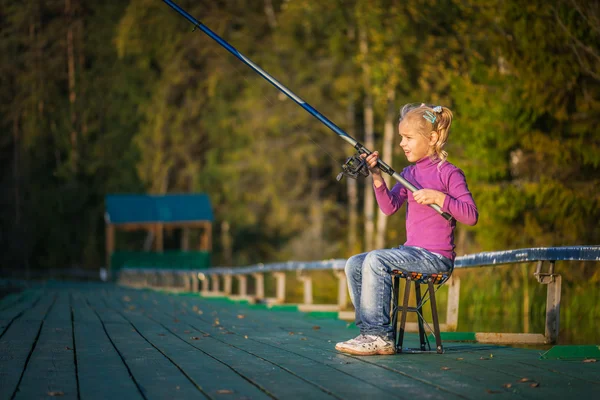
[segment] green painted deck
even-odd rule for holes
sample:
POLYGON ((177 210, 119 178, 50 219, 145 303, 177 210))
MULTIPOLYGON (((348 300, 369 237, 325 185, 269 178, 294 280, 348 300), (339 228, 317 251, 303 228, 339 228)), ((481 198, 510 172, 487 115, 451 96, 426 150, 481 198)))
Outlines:
MULTIPOLYGON (((357 329, 342 321, 298 312, 291 306, 277 310, 219 299, 202 298, 196 295, 173 295, 147 290, 135 290, 107 284, 63 284, 55 283, 7 296, 0 304, 0 399, 36 399, 50 397, 69 399, 170 399, 174 398, 257 399, 351 399, 373 398, 464 399, 503 398, 544 399, 600 393, 600 362, 549 360, 540 359, 540 351, 489 345, 445 342, 446 354, 401 354, 393 356, 358 357, 341 354, 334 350, 335 342, 357 336, 357 329)), ((416 335, 408 334, 404 345, 417 346, 416 335)))

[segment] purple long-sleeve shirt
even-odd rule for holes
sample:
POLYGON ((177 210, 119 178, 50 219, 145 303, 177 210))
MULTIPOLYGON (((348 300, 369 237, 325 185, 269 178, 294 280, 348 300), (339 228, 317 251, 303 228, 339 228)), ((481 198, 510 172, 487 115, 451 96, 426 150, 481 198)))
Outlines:
POLYGON ((418 204, 414 199, 411 192, 398 183, 390 191, 385 184, 374 188, 377 201, 382 211, 387 215, 395 214, 407 200, 406 224, 407 240, 404 245, 421 247, 454 260, 455 256, 454 233, 456 221, 469 225, 476 225, 478 218, 478 210, 467 185, 464 173, 457 167, 448 162, 444 162, 438 171, 437 163, 426 157, 407 167, 401 172, 401 176, 419 189, 432 189, 442 192, 446 195, 442 209, 454 217, 451 221, 447 221, 429 206, 418 204))

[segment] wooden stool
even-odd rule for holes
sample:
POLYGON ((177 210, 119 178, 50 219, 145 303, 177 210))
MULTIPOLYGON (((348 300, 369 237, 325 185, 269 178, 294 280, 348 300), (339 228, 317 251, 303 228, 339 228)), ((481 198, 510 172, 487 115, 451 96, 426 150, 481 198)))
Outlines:
POLYGON ((429 341, 425 335, 424 324, 433 332, 436 342, 436 352, 440 354, 444 352, 441 339, 435 294, 436 290, 450 277, 450 273, 438 273, 428 274, 417 272, 413 272, 396 270, 392 272, 393 288, 392 323, 395 328, 396 338, 396 347, 398 352, 424 352, 431 351, 431 347, 429 341), (407 312, 413 312, 417 314, 418 318, 418 326, 420 342, 420 350, 402 348, 405 330, 407 312), (428 299, 430 301, 433 321, 433 330, 423 318, 422 308, 428 299), (415 289, 416 307, 408 307, 411 283, 414 283, 415 289), (400 279, 406 279, 403 303, 399 305, 399 293, 400 279), (428 285, 425 293, 421 296, 421 284, 428 285), (398 314, 401 314, 400 322, 398 322, 398 314), (429 292, 429 299, 426 298, 429 292))

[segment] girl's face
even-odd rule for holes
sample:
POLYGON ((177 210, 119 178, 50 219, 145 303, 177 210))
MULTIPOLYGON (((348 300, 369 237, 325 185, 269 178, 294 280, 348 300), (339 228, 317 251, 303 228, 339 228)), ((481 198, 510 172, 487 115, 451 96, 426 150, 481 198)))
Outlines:
POLYGON ((415 125, 409 123, 404 119, 399 125, 399 133, 402 139, 399 146, 403 149, 403 151, 409 162, 416 162, 427 156, 433 154, 433 145, 435 141, 432 142, 433 136, 429 138, 420 133, 415 125))

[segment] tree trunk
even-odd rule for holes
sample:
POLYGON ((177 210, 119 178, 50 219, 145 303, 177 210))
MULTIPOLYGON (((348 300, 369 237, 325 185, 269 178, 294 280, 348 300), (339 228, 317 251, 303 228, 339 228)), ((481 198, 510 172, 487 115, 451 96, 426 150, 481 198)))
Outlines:
MULTIPOLYGON (((364 144, 368 149, 372 149, 374 144, 374 120, 373 99, 371 86, 370 73, 371 73, 367 58, 368 52, 368 48, 367 35, 364 27, 361 27, 359 35, 360 51, 363 57, 362 59, 363 83, 365 93, 364 104, 364 121, 365 137, 364 144)), ((364 204, 365 226, 365 250, 369 251, 373 249, 374 239, 374 194, 372 188, 373 184, 372 177, 370 176, 365 179, 365 199, 364 204)))
MULTIPOLYGON (((356 248, 361 245, 357 243, 358 213, 358 197, 357 180, 353 179, 346 179, 347 186, 348 206, 348 253, 353 254, 357 251, 361 250, 356 248)), ((347 115, 347 120, 348 132, 350 136, 355 137, 356 132, 355 117, 355 103, 353 97, 348 104, 347 115)))
POLYGON ((226 221, 221 221, 221 244, 223 251, 223 261, 225 266, 233 266, 232 247, 232 240, 229 223, 226 221))
POLYGON ((77 169, 79 155, 77 148, 78 135, 76 127, 77 123, 76 102, 76 74, 75 61, 74 30, 73 4, 71 0, 65 0, 65 10, 67 30, 66 39, 68 83, 68 87, 70 108, 70 138, 71 152, 70 157, 72 172, 75 173, 77 169))
MULTIPOLYGON (((387 95, 387 105, 384 129, 382 159, 392 166, 393 151, 392 153, 394 134, 394 126, 396 118, 395 105, 395 92, 393 88, 389 88, 387 95)), ((387 217, 379 208, 378 212, 377 231, 375 244, 376 248, 385 248, 385 235, 387 224, 387 217)), ((391 177, 384 173, 384 179, 388 188, 390 188, 390 183, 391 177)))

